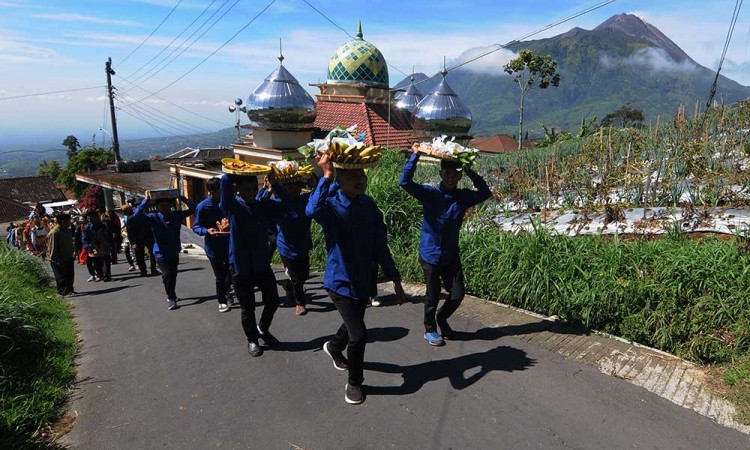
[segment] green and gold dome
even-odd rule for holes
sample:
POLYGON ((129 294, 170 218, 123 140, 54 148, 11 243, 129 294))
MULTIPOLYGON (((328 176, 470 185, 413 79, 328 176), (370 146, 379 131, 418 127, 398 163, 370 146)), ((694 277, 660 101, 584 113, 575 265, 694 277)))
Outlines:
POLYGON ((387 65, 384 57, 377 47, 364 39, 360 22, 356 38, 347 42, 337 49, 332 56, 328 65, 327 82, 331 84, 355 84, 359 83, 374 87, 389 88, 389 81, 387 65))

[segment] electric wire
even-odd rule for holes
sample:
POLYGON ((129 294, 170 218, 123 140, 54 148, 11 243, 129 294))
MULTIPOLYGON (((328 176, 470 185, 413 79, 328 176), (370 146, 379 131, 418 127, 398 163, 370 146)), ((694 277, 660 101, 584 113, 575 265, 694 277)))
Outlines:
MULTIPOLYGON (((209 31, 221 21, 241 0, 235 0, 235 2, 227 9, 207 28, 197 37, 190 42, 187 46, 183 48, 184 45, 210 21, 221 9, 218 9, 197 29, 177 47, 176 47, 164 58, 158 63, 132 81, 139 84, 144 83, 155 76, 171 64, 188 50, 209 31), (172 57, 177 50, 180 53, 172 57)), ((226 0, 223 6, 231 0, 226 0)))
POLYGON ((119 100, 124 107, 129 108, 137 112, 142 116, 148 117, 152 120, 172 129, 187 134, 201 134, 205 131, 201 131, 191 126, 182 125, 168 118, 161 116, 160 113, 151 112, 144 108, 144 104, 135 105, 121 98, 119 100))
POLYGON ((167 49, 171 47, 173 43, 183 35, 187 30, 191 28, 194 23, 207 12, 210 8, 217 0, 212 0, 200 14, 189 24, 171 41, 155 55, 147 61, 136 70, 125 78, 131 78, 134 76, 153 61, 164 53, 167 49))
MULTIPOLYGON (((336 28, 342 31, 346 34, 352 39, 355 39, 355 37, 351 35, 348 31, 339 25, 325 14, 306 0, 301 0, 319 14, 336 28)), ((391 67, 405 76, 409 76, 411 74, 407 74, 403 71, 391 63, 386 63, 391 67)))
POLYGON ((159 29, 164 23, 174 12, 177 8, 182 2, 184 0, 178 0, 178 2, 167 15, 151 33, 132 51, 119 63, 122 64, 126 61, 152 37, 159 29))
POLYGON ((126 110, 120 108, 119 110, 127 115, 132 117, 139 121, 143 122, 156 131, 160 136, 164 137, 164 133, 174 136, 179 136, 179 135, 168 130, 163 129, 160 127, 154 125, 149 121, 141 116, 141 118, 137 115, 126 110))
POLYGON ((236 0, 230 7, 226 9, 222 15, 212 23, 203 31, 204 27, 232 0, 224 0, 224 2, 208 17, 187 37, 177 46, 173 48, 170 52, 150 68, 136 77, 133 81, 138 83, 142 83, 146 81, 174 62, 179 57, 192 47, 193 45, 222 20, 224 16, 228 13, 238 4, 240 0, 236 0), (201 31, 203 32, 194 39, 192 38, 201 31), (173 57, 177 51, 181 52, 173 57))
POLYGON ((46 95, 74 92, 86 90, 99 89, 107 86, 93 86, 91 87, 79 88, 75 89, 63 90, 52 91, 29 94, 18 95, 5 97, 0 97, 0 100, 7 100, 23 98, 46 95))
MULTIPOLYGON (((520 37, 512 40, 505 44, 494 44, 498 47, 465 61, 461 62, 450 67, 446 68, 447 73, 496 52, 509 46, 544 32, 550 29, 589 13, 615 2, 616 0, 607 0, 580 11, 573 14, 520 37)), ((437 73, 420 81, 414 83, 415 86, 423 83, 437 77, 441 73, 437 73)))
POLYGON ((709 97, 706 103, 706 109, 710 108, 716 93, 717 86, 720 74, 733 34, 743 2, 743 0, 736 0, 735 6, 727 35, 720 60, 717 69, 715 77, 709 92, 709 97))
POLYGON ((174 107, 187 112, 196 116, 213 122, 219 124, 223 126, 228 126, 228 124, 211 118, 195 112, 187 108, 181 106, 164 98, 153 93, 148 90, 125 79, 116 75, 117 77, 130 84, 132 88, 136 88, 152 96, 169 104, 174 107))
POLYGON ((154 93, 135 102, 138 103, 143 101, 167 89, 181 80, 191 73, 196 69, 202 65, 232 41, 242 32, 258 19, 261 15, 273 5, 278 0, 272 0, 258 13, 247 23, 242 27, 232 36, 210 54, 182 75, 175 80, 154 92, 154 93))

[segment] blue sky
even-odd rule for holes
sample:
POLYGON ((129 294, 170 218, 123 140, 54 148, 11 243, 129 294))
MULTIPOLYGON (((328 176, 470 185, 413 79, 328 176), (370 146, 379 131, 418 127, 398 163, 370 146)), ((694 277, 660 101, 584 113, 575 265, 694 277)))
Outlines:
MULTIPOLYGON (((129 58, 123 61, 157 26, 175 6, 179 0, 0 0, 0 97, 105 85, 104 62, 111 56, 117 75, 113 80, 120 93, 118 128, 123 139, 220 129, 234 124, 234 117, 226 109, 235 97, 245 98, 277 64, 279 38, 283 39, 285 66, 305 85, 325 80, 327 62, 332 52, 349 37, 300 0, 277 0, 264 14, 201 67, 154 97, 132 106, 128 105, 148 95, 120 77, 133 81, 152 93, 178 79, 250 21, 271 0, 189 0, 183 0, 155 34, 129 58), (167 67, 147 72, 192 34, 205 19, 216 13, 210 24, 229 9, 229 13, 167 67), (205 13, 171 46, 166 46, 206 9, 205 13), (179 108, 199 113, 202 118, 179 108)), ((398 70, 432 73, 441 67, 443 55, 450 61, 460 61, 468 49, 504 43, 601 2, 597 1, 459 0, 360 1, 307 0, 336 23, 354 35, 358 19, 362 20, 365 38, 380 48, 389 63, 392 85, 404 77, 398 70)), ((551 37, 575 26, 590 29, 616 13, 633 13, 659 28, 698 62, 713 69, 717 65, 735 0, 618 1, 535 37, 551 37)), ((100 127, 108 129, 103 88, 0 101, 0 147, 33 140, 56 143, 70 133, 88 143, 100 127)), ((723 74, 750 86, 750 66, 747 62, 750 12, 742 11, 723 74)), ((476 70, 501 72, 501 66, 511 55, 504 51, 467 66, 476 70)), ((195 33, 189 43, 208 27, 195 33)))

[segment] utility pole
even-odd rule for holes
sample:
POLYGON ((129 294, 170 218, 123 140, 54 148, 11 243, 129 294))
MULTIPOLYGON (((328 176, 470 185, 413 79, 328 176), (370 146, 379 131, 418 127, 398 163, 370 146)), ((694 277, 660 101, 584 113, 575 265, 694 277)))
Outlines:
POLYGON ((107 77, 108 97, 109 95, 110 110, 112 126, 112 133, 113 149, 115 156, 115 164, 121 160, 120 156, 118 134, 117 129, 113 89, 111 80, 111 76, 115 74, 115 72, 111 67, 112 60, 110 56, 105 65, 105 70, 107 77))

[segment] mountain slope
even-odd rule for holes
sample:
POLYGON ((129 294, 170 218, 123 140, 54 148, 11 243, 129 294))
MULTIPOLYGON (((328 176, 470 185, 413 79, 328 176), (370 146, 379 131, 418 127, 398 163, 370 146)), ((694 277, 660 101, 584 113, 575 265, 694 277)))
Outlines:
MULTIPOLYGON (((643 110, 647 120, 674 115, 680 104, 686 104, 691 110, 697 101, 705 104, 715 73, 698 64, 678 46, 654 26, 646 23, 634 15, 621 14, 612 17, 591 31, 575 28, 563 34, 547 39, 517 43, 509 47, 514 53, 526 48, 542 54, 550 54, 557 63, 562 80, 559 87, 532 91, 526 98, 525 128, 532 134, 541 134, 541 124, 574 131, 583 117, 603 116, 626 103, 643 110)), ((468 66, 449 72, 448 81, 473 112, 472 134, 485 135, 499 132, 514 133, 518 119, 519 89, 499 66, 496 75, 474 72, 468 66)), ((750 89, 722 76, 719 81, 716 99, 728 103, 750 97, 750 89)), ((437 82, 437 77, 418 86, 426 94, 437 82)))

